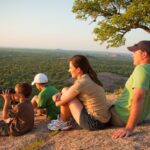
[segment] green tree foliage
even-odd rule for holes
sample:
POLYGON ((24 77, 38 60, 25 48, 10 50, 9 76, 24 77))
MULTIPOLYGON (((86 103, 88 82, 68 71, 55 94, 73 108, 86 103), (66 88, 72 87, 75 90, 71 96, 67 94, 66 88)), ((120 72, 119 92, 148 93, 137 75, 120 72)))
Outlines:
POLYGON ((124 35, 132 29, 135 29, 140 28, 149 33, 150 33, 150 0, 75 0, 74 4, 72 8, 72 11, 77 14, 76 18, 81 19, 88 20, 86 19, 91 18, 93 22, 97 22, 97 27, 93 29, 96 36, 95 39, 96 41, 100 41, 101 44, 105 42, 109 43, 108 44, 108 47, 118 47, 125 44, 125 39, 124 35))

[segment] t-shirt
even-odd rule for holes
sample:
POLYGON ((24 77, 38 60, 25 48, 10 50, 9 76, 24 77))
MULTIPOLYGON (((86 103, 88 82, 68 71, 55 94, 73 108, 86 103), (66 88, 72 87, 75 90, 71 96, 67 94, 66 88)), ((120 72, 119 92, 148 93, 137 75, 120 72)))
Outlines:
POLYGON ((38 108, 46 108, 47 112, 47 117, 50 119, 57 119, 57 115, 60 113, 60 109, 58 106, 57 108, 54 102, 53 103, 52 96, 60 91, 57 90, 57 89, 52 86, 48 85, 46 85, 40 92, 38 95, 38 108))
POLYGON ((127 123, 130 111, 131 104, 133 99, 133 89, 136 88, 140 88, 146 90, 146 95, 144 100, 144 104, 142 114, 140 121, 140 122, 143 121, 150 112, 150 64, 142 64, 137 66, 136 66, 133 72, 126 83, 125 86, 124 90, 122 94, 118 100, 115 105, 115 109, 119 117, 123 123, 127 123))
POLYGON ((93 81, 89 76, 90 75, 85 74, 75 81, 75 82, 70 88, 79 92, 78 96, 77 97, 81 102, 89 114, 95 118, 96 119, 104 123, 108 122, 111 116, 108 110, 109 109, 108 106, 104 92, 104 89, 93 81))
POLYGON ((32 129, 34 125, 34 112, 33 107, 30 101, 28 100, 23 101, 25 102, 20 103, 17 105, 11 110, 9 110, 9 117, 13 119, 12 120, 9 125, 10 134, 15 136, 22 135, 26 133, 32 129))

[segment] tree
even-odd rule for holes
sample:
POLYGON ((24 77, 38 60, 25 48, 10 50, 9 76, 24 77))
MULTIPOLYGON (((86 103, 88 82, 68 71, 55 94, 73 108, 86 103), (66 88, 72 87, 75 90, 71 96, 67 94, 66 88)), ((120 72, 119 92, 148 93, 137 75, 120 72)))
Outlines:
POLYGON ((105 42, 107 42, 107 47, 118 47, 125 44, 125 39, 124 35, 132 29, 135 29, 140 28, 149 33, 150 33, 150 0, 75 0, 74 4, 72 8, 73 13, 77 13, 76 18, 81 19, 88 20, 86 19, 90 18, 93 20, 90 22, 96 22, 97 24, 96 28, 94 28, 93 32, 95 33, 96 37, 95 36, 95 41, 100 41, 101 44, 105 42))

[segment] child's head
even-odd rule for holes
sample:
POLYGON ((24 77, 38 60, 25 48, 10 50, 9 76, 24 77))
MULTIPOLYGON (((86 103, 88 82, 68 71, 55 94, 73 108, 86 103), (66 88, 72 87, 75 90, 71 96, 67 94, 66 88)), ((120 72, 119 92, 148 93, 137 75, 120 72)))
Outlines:
POLYGON ((42 73, 39 73, 35 75, 34 79, 31 84, 33 85, 37 83, 40 84, 47 84, 48 82, 48 78, 46 74, 42 73))
POLYGON ((36 87, 39 91, 40 90, 44 87, 45 87, 45 86, 48 82, 48 78, 46 74, 42 73, 39 73, 35 75, 34 79, 31 84, 34 85, 36 85, 36 87))
POLYGON ((16 94, 20 94, 24 96, 26 98, 28 98, 31 94, 32 90, 32 86, 30 84, 26 83, 18 83, 20 84, 16 84, 15 88, 16 94))

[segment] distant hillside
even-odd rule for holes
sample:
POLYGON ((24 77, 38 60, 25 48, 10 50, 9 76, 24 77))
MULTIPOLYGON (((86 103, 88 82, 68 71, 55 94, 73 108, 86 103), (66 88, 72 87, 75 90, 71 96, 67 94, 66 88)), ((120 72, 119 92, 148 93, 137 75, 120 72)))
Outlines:
POLYGON ((28 48, 12 48, 0 47, 0 51, 1 51, 5 52, 3 51, 16 52, 21 52, 25 53, 23 52, 39 53, 50 53, 48 52, 52 53, 55 52, 53 53, 68 54, 80 54, 92 56, 99 57, 97 56, 108 57, 124 57, 129 58, 130 56, 130 54, 128 53, 117 53, 112 51, 112 52, 98 51, 94 51, 90 50, 92 51, 87 50, 89 51, 81 50, 72 50, 56 49, 44 49, 28 48))

